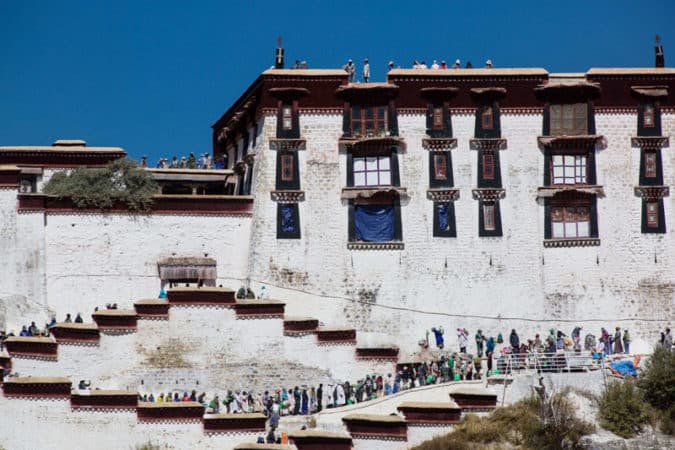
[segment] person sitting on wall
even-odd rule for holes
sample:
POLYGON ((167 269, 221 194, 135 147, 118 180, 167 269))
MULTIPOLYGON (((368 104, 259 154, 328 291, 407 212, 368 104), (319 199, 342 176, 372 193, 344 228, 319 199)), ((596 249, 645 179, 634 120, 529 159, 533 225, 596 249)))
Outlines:
POLYGON ((82 318, 80 313, 77 313, 76 317, 74 322, 77 323, 83 323, 83 318, 82 318))
POLYGON ((437 328, 433 328, 431 329, 435 336, 436 344, 437 348, 442 349, 444 348, 444 339, 443 337, 444 331, 441 325, 437 328))
POLYGON ((25 325, 21 327, 23 328, 22 329, 19 336, 24 337, 29 337, 30 335, 30 333, 25 325))
POLYGON ((242 285, 237 291, 236 296, 237 299, 245 299, 246 297, 246 290, 245 286, 242 285))
POLYGON ((55 316, 52 316, 50 321, 47 325, 47 327, 51 327, 55 325, 56 325, 57 321, 55 316))
POLYGON ((253 291, 249 288, 247 288, 246 295, 246 299, 255 299, 256 297, 253 291))
POLYGON ((190 169, 195 169, 196 167, 196 159, 193 152, 190 152, 190 154, 187 160, 187 168, 190 169))
POLYGON ((155 402, 155 398, 153 394, 151 392, 147 399, 147 401, 153 403, 155 402))
POLYGON ((32 321, 30 326, 28 330, 31 337, 32 336, 38 336, 39 334, 39 330, 34 321, 32 321))
POLYGON ((71 315, 72 314, 68 313, 67 312, 66 317, 64 321, 66 323, 72 323, 72 320, 71 315))
POLYGON ((269 294, 266 289, 266 286, 262 285, 261 290, 258 298, 261 299, 267 299, 269 298, 269 294))
POLYGON ((167 298, 167 294, 164 288, 160 288, 160 290, 158 298, 161 299, 165 299, 167 298))

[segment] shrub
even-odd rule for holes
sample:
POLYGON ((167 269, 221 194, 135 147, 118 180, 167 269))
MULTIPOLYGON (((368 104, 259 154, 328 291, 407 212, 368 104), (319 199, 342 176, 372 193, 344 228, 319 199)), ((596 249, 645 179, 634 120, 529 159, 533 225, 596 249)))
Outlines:
POLYGON ((650 410, 649 406, 643 399, 642 394, 633 381, 628 380, 610 382, 602 393, 599 399, 599 414, 601 426, 606 429, 622 437, 627 438, 632 437, 641 430, 643 425, 649 421, 650 417, 650 410))
POLYGON ((152 197, 158 190, 158 185, 149 173, 137 167, 135 161, 123 158, 110 162, 105 168, 91 168, 81 167, 74 170, 69 174, 65 172, 56 172, 44 188, 44 193, 62 198, 70 198, 77 208, 92 207, 104 209, 113 207, 117 204, 124 204, 128 209, 140 211, 147 210, 152 206, 152 197))
POLYGON ((662 411, 668 410, 675 402, 675 352, 669 351, 665 349, 661 346, 657 346, 650 358, 646 361, 643 369, 639 375, 638 380, 638 387, 643 391, 645 400, 658 409, 662 411))
POLYGON ((590 424, 574 417, 574 409, 563 392, 543 400, 534 396, 506 407, 499 408, 487 417, 480 418, 474 415, 469 415, 450 433, 420 444, 415 450, 437 450, 458 449, 463 450, 486 449, 495 449, 516 446, 531 449, 549 449, 578 448, 581 436, 594 432, 594 427, 590 424))

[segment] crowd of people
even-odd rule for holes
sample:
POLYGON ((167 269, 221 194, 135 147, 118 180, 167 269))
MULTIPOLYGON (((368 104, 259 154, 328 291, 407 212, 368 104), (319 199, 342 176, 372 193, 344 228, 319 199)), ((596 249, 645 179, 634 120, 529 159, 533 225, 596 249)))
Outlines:
MULTIPOLYGON (((226 155, 214 159, 209 153, 203 153, 198 159, 192 151, 188 157, 183 156, 179 159, 174 155, 170 162, 167 158, 161 157, 156 164, 155 168, 166 169, 179 169, 218 170, 227 168, 227 159, 226 155)), ((144 168, 148 168, 147 156, 143 155, 140 162, 140 166, 144 168)))
MULTIPOLYGON (((440 64, 436 59, 429 67, 424 60, 420 61, 416 60, 413 61, 412 68, 417 70, 432 69, 436 70, 439 69, 461 69, 461 60, 457 58, 453 65, 449 67, 445 60, 441 60, 440 64)), ((348 81, 351 83, 355 81, 356 69, 352 59, 349 59, 347 63, 342 66, 342 69, 346 71, 348 75, 348 81)), ((363 83, 368 83, 370 78, 370 67, 368 58, 365 58, 363 63, 362 74, 363 83)), ((489 58, 485 63, 484 68, 493 68, 493 63, 489 58)), ((395 66, 394 61, 389 61, 388 66, 388 71, 394 70, 395 66)), ((473 64, 468 60, 464 68, 469 69, 474 68, 473 64)), ((307 67, 298 67, 297 62, 295 69, 307 67)))

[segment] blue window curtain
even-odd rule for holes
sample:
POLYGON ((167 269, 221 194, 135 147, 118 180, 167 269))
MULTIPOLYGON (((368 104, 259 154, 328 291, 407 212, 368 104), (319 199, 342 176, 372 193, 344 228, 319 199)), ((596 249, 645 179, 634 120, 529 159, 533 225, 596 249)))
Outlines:
POLYGON ((286 233, 292 233, 296 231, 296 225, 293 216, 294 208, 290 205, 285 205, 281 207, 281 220, 282 218, 281 226, 281 230, 286 233))
POLYGON ((449 230, 449 203, 445 202, 446 203, 439 203, 437 208, 438 222, 439 230, 444 231, 449 230))
POLYGON ((354 209, 354 218, 356 239, 360 241, 373 242, 384 242, 394 240, 395 235, 394 214, 394 207, 390 205, 357 205, 354 209))

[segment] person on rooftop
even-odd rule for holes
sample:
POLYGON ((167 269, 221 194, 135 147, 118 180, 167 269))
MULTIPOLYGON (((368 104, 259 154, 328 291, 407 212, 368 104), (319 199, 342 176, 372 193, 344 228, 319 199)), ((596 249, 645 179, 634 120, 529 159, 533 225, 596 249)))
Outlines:
POLYGON ((145 155, 143 155, 141 159, 140 167, 141 166, 143 168, 147 168, 147 156, 145 155))
POLYGON ((73 322, 78 323, 83 323, 83 318, 82 318, 80 313, 79 312, 76 316, 75 321, 73 322))
POLYGON ((169 168, 178 168, 179 166, 179 162, 176 156, 173 156, 172 160, 169 166, 169 168))
POLYGON ((394 69, 394 63, 393 61, 389 61, 388 66, 388 71, 390 71, 394 69))
POLYGON ((428 68, 425 62, 426 61, 422 61, 419 65, 419 69, 426 69, 428 68))
POLYGON ((485 68, 492 68, 493 66, 492 60, 488 59, 485 64, 485 68))
POLYGON ((30 336, 30 332, 28 330, 26 325, 22 326, 22 329, 19 335, 19 336, 24 337, 28 337, 30 336))
POLYGON ((471 62, 469 61, 467 61, 465 68, 469 69, 473 68, 473 66, 471 62))
POLYGON ((432 69, 439 69, 440 67, 437 61, 438 60, 434 60, 432 65, 431 68, 432 69))
POLYGON ((363 78, 365 83, 368 83, 370 76, 370 66, 367 58, 364 59, 363 74, 363 78))
POLYGON ((66 323, 72 323, 72 320, 71 315, 72 314, 68 313, 67 312, 66 317, 64 321, 66 323))
POLYGON ((196 160, 193 152, 190 152, 190 154, 187 161, 187 168, 191 169, 195 169, 196 167, 196 160))
POLYGON ((267 287, 263 285, 261 288, 261 290, 258 298, 261 299, 267 299, 269 298, 269 294, 266 288, 267 287))
POLYGON ((187 158, 184 156, 182 156, 180 162, 180 168, 186 168, 188 167, 187 158))
POLYGON ((456 59, 456 60, 452 67, 454 69, 458 69, 462 66, 461 65, 460 59, 456 59))
POLYGON ((348 82, 351 83, 354 81, 355 71, 355 67, 353 63, 352 59, 349 59, 347 64, 343 66, 343 69, 347 72, 348 76, 348 82))

